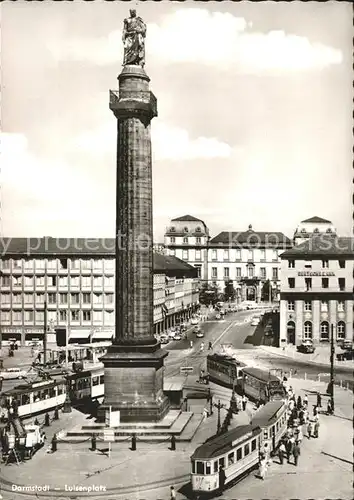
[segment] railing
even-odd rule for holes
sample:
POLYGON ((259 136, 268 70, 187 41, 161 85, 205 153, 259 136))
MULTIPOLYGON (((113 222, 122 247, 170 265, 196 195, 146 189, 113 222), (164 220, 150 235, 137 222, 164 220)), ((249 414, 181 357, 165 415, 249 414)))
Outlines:
POLYGON ((111 107, 113 107, 123 100, 136 100, 144 102, 150 104, 153 111, 157 113, 157 100, 154 94, 150 91, 121 91, 113 90, 115 91, 110 90, 110 98, 109 103, 111 107))

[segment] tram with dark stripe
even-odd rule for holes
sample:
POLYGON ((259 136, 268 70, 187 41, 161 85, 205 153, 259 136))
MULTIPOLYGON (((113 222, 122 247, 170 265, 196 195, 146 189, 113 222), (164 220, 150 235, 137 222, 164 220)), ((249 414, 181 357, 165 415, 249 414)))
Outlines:
POLYGON ((242 379, 242 369, 247 365, 241 362, 234 358, 230 356, 215 353, 207 356, 207 372, 208 372, 210 381, 232 388, 240 383, 242 379))

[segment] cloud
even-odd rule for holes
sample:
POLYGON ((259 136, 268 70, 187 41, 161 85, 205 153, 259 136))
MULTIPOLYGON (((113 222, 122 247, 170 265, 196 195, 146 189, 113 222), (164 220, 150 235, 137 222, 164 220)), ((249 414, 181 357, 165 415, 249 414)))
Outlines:
MULTIPOLYGON (((152 122, 152 131, 153 156, 155 160, 169 160, 174 161, 219 158, 226 158, 231 156, 232 148, 227 144, 215 138, 199 137, 195 138, 191 138, 186 130, 166 124, 158 122, 152 122)), ((114 154, 116 146, 116 128, 113 122, 102 126, 94 131, 85 131, 72 141, 72 147, 92 155, 101 155, 107 153, 114 154)))
MULTIPOLYGON (((146 43, 147 57, 149 61, 158 60, 166 64, 177 63, 195 63, 228 69, 235 68, 238 72, 251 73, 276 70, 293 71, 320 69, 333 64, 341 64, 343 56, 340 50, 311 41, 306 37, 286 33, 280 30, 263 33, 252 31, 252 23, 240 17, 236 17, 229 13, 211 12, 205 9, 182 9, 166 16, 160 24, 148 24, 146 43)), ((50 43, 49 48, 55 58, 61 60, 85 61, 98 65, 116 64, 124 56, 120 30, 115 30, 106 37, 94 39, 75 38, 65 41, 61 40, 60 44, 50 43)))

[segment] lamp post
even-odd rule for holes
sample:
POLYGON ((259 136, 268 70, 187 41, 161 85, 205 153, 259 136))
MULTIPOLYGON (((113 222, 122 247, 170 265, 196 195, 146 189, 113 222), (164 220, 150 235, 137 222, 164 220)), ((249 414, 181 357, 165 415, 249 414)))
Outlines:
POLYGON ((330 396, 330 400, 331 404, 332 412, 334 412, 334 355, 335 351, 334 346, 334 339, 335 327, 332 323, 331 325, 330 354, 330 392, 329 390, 330 396))
POLYGON ((217 433, 219 433, 221 428, 220 414, 220 410, 223 408, 225 408, 225 405, 220 403, 220 399, 218 402, 218 404, 214 404, 214 406, 218 411, 217 428, 217 433))
POLYGON ((44 333, 43 342, 43 360, 44 366, 46 366, 47 360, 47 300, 45 300, 44 303, 44 330, 43 335, 44 333))

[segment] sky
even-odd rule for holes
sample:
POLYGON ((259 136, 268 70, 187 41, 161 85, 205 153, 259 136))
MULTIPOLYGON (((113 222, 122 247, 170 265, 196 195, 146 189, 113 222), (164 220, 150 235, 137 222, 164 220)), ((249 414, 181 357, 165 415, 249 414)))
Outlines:
POLYGON ((244 231, 251 223, 254 230, 283 232, 291 237, 299 221, 316 215, 332 221, 341 235, 350 236, 352 225, 352 49, 353 27, 350 2, 140 2, 96 2, 7 2, 1 4, 1 170, 0 174, 1 236, 113 237, 115 229, 116 120, 109 108, 109 90, 118 88, 117 77, 122 68, 123 45, 121 39, 123 20, 134 6, 147 25, 145 68, 151 80, 150 86, 158 101, 158 117, 152 120, 154 239, 161 242, 169 219, 189 214, 204 220, 213 237, 221 231, 244 231))

